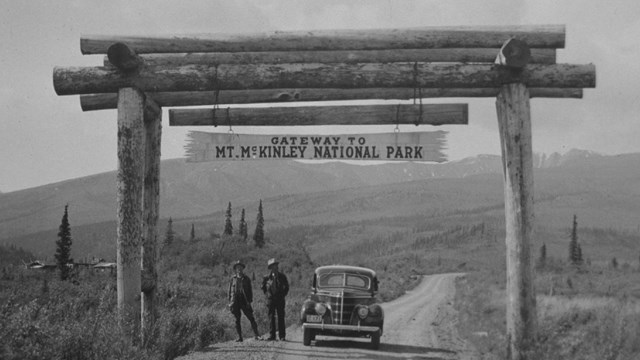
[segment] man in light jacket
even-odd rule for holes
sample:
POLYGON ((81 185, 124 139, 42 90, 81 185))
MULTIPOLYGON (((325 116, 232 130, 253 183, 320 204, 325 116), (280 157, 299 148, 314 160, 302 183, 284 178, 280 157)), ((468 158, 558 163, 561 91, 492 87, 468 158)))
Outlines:
POLYGON ((256 340, 260 340, 256 322, 253 314, 253 310, 251 305, 253 298, 251 282, 250 278, 244 274, 245 265, 239 260, 234 263, 233 268, 235 273, 230 280, 228 293, 229 307, 235 318, 235 324, 238 335, 236 342, 242 342, 243 338, 241 326, 241 311, 243 312, 251 324, 256 340))

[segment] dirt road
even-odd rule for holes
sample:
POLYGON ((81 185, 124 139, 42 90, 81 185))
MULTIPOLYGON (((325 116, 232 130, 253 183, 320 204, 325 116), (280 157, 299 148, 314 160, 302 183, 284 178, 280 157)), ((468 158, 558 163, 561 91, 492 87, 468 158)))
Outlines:
POLYGON ((181 360, 240 359, 271 360, 316 359, 452 359, 470 360, 475 358, 471 349, 458 335, 455 326, 458 317, 452 305, 455 292, 454 279, 464 274, 439 274, 425 277, 418 287, 392 302, 382 304, 385 311, 385 319, 384 332, 379 350, 372 350, 369 339, 340 338, 320 336, 308 347, 302 345, 302 329, 296 325, 287 329, 287 342, 276 342, 249 340, 242 343, 221 343, 211 346, 203 351, 179 358, 181 360))

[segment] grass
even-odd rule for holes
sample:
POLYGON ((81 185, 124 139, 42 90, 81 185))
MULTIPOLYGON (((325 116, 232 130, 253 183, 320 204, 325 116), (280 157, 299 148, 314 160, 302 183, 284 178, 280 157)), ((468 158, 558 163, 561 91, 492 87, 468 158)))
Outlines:
POLYGON ((546 359, 638 359, 640 355, 640 341, 638 337, 640 329, 640 319, 639 304, 637 299, 599 299, 583 298, 581 299, 545 299, 541 307, 539 337, 536 351, 546 359))
MULTIPOLYGON (((247 274, 253 279, 254 299, 253 306, 261 333, 269 332, 265 299, 259 289, 268 258, 275 257, 282 260, 281 268, 289 278, 291 285, 286 318, 288 325, 297 322, 298 312, 308 292, 308 281, 314 268, 303 248, 291 241, 282 233, 278 243, 268 242, 264 248, 258 249, 235 237, 224 238, 214 237, 188 242, 179 240, 163 249, 159 266, 160 277, 157 293, 158 316, 147 342, 143 344, 133 341, 136 337, 126 331, 134 327, 118 325, 116 283, 114 274, 85 271, 76 274, 73 282, 58 281, 56 272, 45 273, 14 267, 2 273, 0 292, 0 359, 173 359, 190 351, 201 349, 213 343, 232 339, 236 337, 233 317, 227 308, 227 291, 232 262, 241 258, 247 265, 247 274)), ((243 318, 245 337, 252 330, 243 318)))
MULTIPOLYGON (((533 359, 561 359, 565 360, 592 359, 630 360, 640 358, 640 299, 635 291, 629 291, 631 285, 640 282, 640 272, 620 269, 602 268, 594 265, 578 268, 568 265, 561 266, 562 260, 552 258, 553 267, 538 270, 536 277, 538 324, 538 341, 531 354, 533 359)), ((455 303, 460 315, 459 330, 464 337, 470 340, 484 359, 504 359, 507 355, 506 350, 505 323, 506 295, 504 287, 504 273, 497 268, 473 273, 458 281, 455 303)))
POLYGON ((116 322, 113 303, 115 291, 110 284, 110 279, 100 279, 81 286, 53 279, 49 282, 42 282, 37 278, 31 278, 29 274, 22 276, 24 286, 22 291, 14 289, 4 301, 0 311, 0 343, 3 345, 0 354, 3 359, 83 359, 112 358, 149 359, 145 353, 137 351, 126 334, 122 332, 116 322))
MULTIPOLYGON (((281 270, 288 276, 291 288, 286 307, 286 324, 298 323, 299 309, 309 292, 313 271, 318 264, 339 263, 365 266, 377 270, 381 283, 380 299, 384 301, 395 299, 417 283, 415 274, 424 272, 427 268, 436 271, 425 258, 427 251, 401 250, 404 244, 414 242, 415 234, 390 228, 374 228, 379 237, 369 238, 370 232, 360 233, 368 226, 348 224, 344 226, 293 226, 269 230, 266 247, 258 249, 237 238, 213 236, 188 242, 179 239, 162 249, 157 294, 158 318, 147 342, 143 344, 132 342, 133 336, 117 324, 115 275, 88 272, 77 274, 76 283, 58 281, 55 273, 42 273, 14 267, 2 276, 0 332, 0 359, 171 359, 217 342, 236 338, 233 317, 227 308, 227 288, 233 261, 240 259, 247 264, 246 273, 252 279, 254 292, 253 306, 260 333, 265 334, 269 329, 265 300, 259 289, 263 275, 267 275, 266 262, 273 256, 281 261, 281 270), (309 246, 323 239, 352 239, 324 258, 311 258, 309 246)), ((445 258, 438 261, 437 269, 444 270, 456 263, 445 258)), ((247 320, 242 318, 245 337, 253 336, 247 320)))
MULTIPOLYGON (((267 274, 267 259, 274 257, 281 261, 281 270, 288 276, 291 287, 286 310, 286 325, 297 324, 300 306, 308 294, 313 270, 316 266, 339 263, 369 267, 377 271, 380 281, 379 298, 383 301, 392 300, 417 284, 419 274, 454 272, 467 272, 468 276, 458 281, 455 303, 459 313, 459 330, 462 336, 471 340, 484 359, 501 359, 505 357, 505 325, 504 224, 491 208, 488 215, 474 211, 435 216, 426 219, 422 214, 310 226, 292 225, 268 230, 266 247, 257 249, 235 237, 210 236, 187 242, 179 239, 163 249, 159 266, 158 303, 159 317, 147 344, 132 343, 132 336, 117 325, 115 277, 107 274, 81 273, 76 284, 59 282, 53 274, 36 273, 18 268, 3 272, 0 283, 0 359, 171 359, 214 343, 235 338, 234 320, 227 308, 226 292, 233 262, 239 259, 248 265, 245 272, 252 279, 254 292, 254 310, 260 333, 267 333, 269 328, 264 297, 259 290, 262 277, 267 274)), ((589 261, 580 268, 567 266, 565 260, 551 256, 537 273, 535 285, 538 292, 539 340, 535 352, 539 359, 640 359, 638 332, 638 299, 640 295, 640 273, 637 265, 632 262, 638 252, 628 233, 620 242, 616 231, 606 231, 607 244, 600 244, 592 238, 585 238, 583 249, 589 261), (602 252, 596 246, 610 249, 615 243, 620 252, 606 252, 604 257, 593 256, 602 252), (621 260, 617 269, 610 264, 612 255, 621 260)), ((540 232, 548 236, 548 253, 555 256, 566 248, 563 232, 552 229, 540 232)), ((252 336, 248 321, 243 317, 243 328, 245 337, 252 336)), ((603 234, 592 228, 588 234, 603 234)))

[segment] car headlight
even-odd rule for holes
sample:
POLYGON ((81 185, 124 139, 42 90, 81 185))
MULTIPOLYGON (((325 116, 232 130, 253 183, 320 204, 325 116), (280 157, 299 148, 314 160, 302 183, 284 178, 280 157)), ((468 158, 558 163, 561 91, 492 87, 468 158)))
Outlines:
POLYGON ((369 307, 369 314, 373 317, 379 317, 383 316, 383 310, 378 304, 374 304, 369 307))
POLYGON ((327 307, 322 303, 317 303, 315 306, 315 310, 318 315, 322 316, 326 313, 327 307))
POLYGON ((357 312, 359 317, 362 319, 364 319, 368 316, 369 312, 369 311, 368 307, 364 306, 363 306, 359 308, 357 312))

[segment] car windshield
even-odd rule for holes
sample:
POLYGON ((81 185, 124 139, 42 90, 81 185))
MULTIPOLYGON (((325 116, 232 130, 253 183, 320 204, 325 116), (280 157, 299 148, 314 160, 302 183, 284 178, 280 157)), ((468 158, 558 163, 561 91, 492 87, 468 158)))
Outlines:
POLYGON ((319 274, 318 287, 321 288, 328 288, 343 287, 367 290, 370 288, 370 278, 368 277, 357 274, 343 273, 325 273, 319 274))

